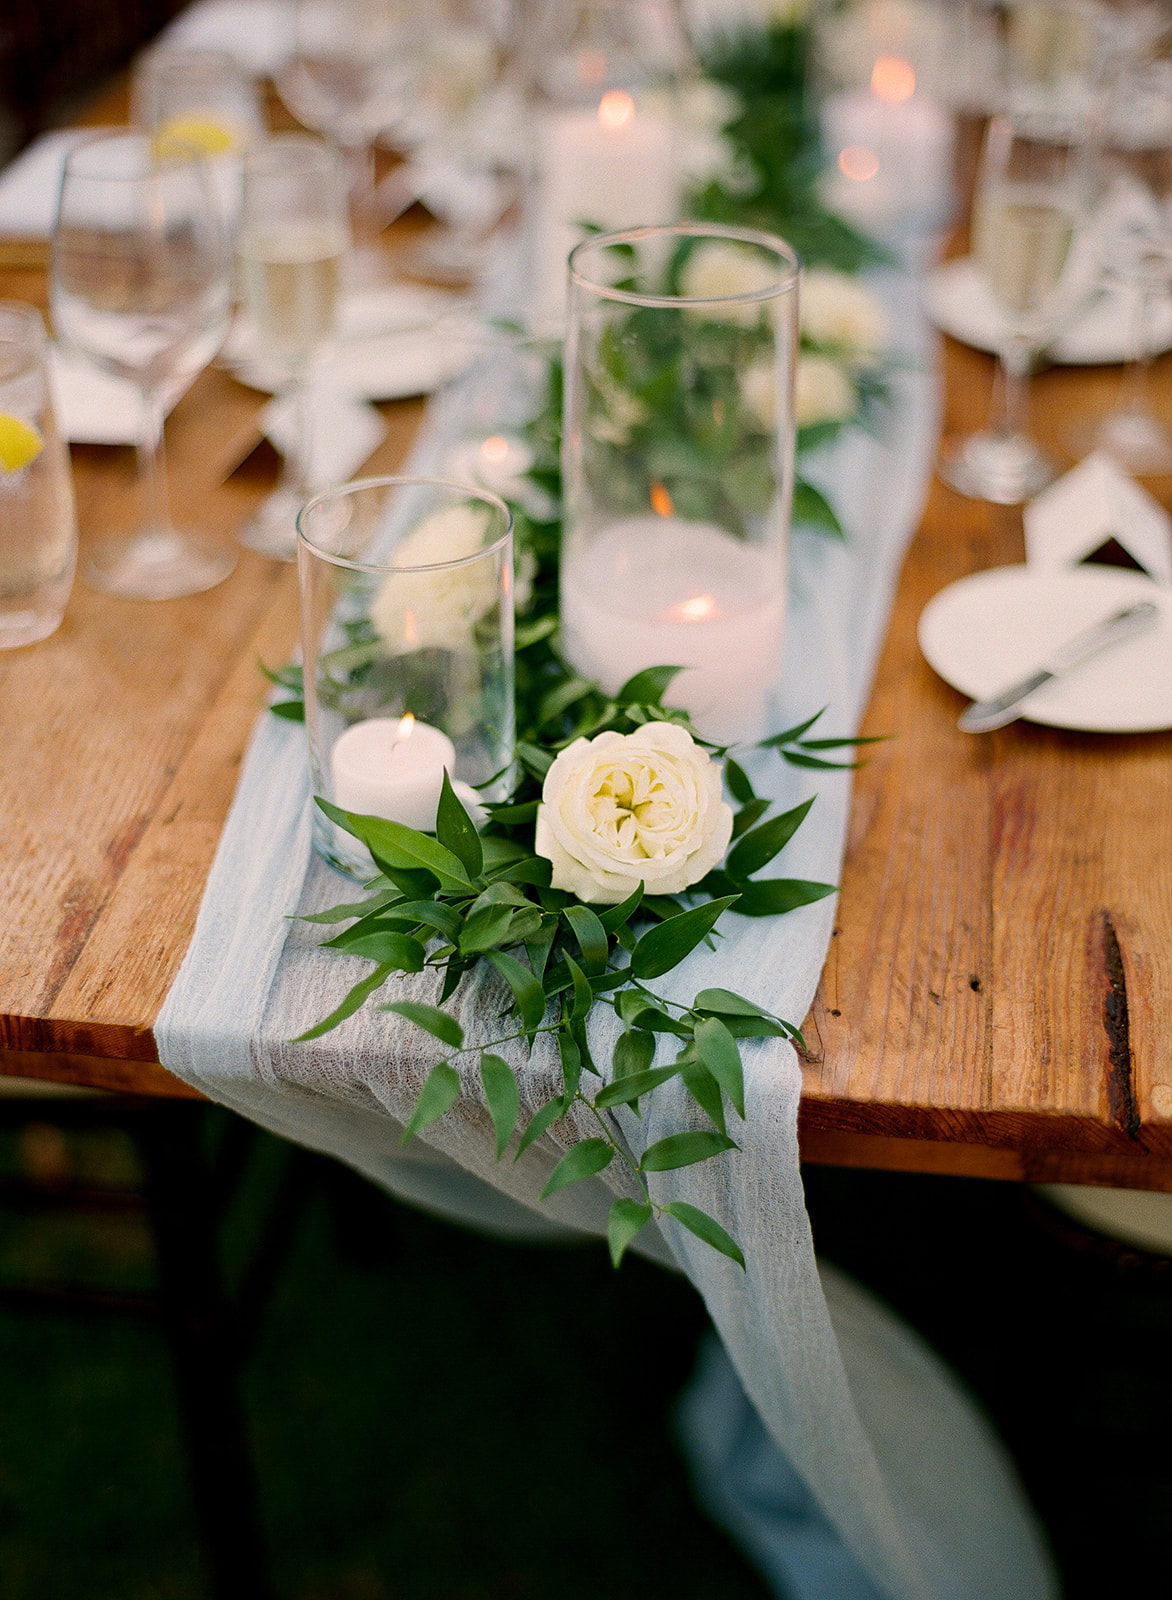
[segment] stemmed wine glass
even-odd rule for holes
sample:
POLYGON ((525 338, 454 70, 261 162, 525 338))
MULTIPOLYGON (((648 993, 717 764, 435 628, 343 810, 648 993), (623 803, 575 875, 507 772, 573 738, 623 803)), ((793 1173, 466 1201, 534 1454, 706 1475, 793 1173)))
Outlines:
POLYGON ((379 193, 375 183, 375 145, 378 135, 397 122, 404 108, 412 39, 422 24, 414 0, 294 0, 294 51, 278 79, 278 90, 289 109, 308 128, 324 136, 345 153, 353 232, 357 245, 348 262, 348 276, 360 282, 379 282, 387 275, 375 242, 382 226, 379 193))
POLYGON ((51 252, 50 297, 56 335, 100 369, 136 384, 141 397, 140 473, 146 518, 141 531, 89 546, 83 571, 93 586, 127 598, 164 599, 205 591, 226 577, 235 565, 235 552, 211 535, 174 529, 169 515, 162 444, 166 401, 214 358, 227 333, 231 304, 229 254, 222 220, 200 153, 175 144, 162 156, 145 133, 121 131, 92 138, 71 151, 66 161, 51 252))
POLYGON ((243 542, 267 555, 291 561, 296 553, 296 517, 309 494, 310 405, 309 374, 335 332, 342 265, 349 243, 346 191, 338 152, 310 135, 288 134, 274 137, 245 156, 241 214, 236 246, 243 308, 251 320, 256 355, 273 363, 283 375, 280 393, 295 413, 295 445, 284 457, 281 482, 240 534, 243 542))
POLYGON ((1001 317, 1000 366, 1002 377, 986 429, 944 449, 937 467, 944 481, 967 496, 1012 505, 1031 497, 1052 480, 1058 470, 1027 432, 1028 380, 1032 359, 1076 303, 1080 289, 1089 287, 1089 272, 1078 241, 1086 209, 1087 146, 1067 133, 1026 116, 1003 114, 991 118, 979 166, 972 218, 974 253, 1001 317))

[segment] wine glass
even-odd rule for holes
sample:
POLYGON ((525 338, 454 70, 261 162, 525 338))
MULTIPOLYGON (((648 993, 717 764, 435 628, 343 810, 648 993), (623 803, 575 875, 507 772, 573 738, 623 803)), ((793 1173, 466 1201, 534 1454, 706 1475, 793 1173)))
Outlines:
POLYGON ((56 334, 99 369, 136 384, 141 397, 141 429, 138 455, 145 514, 142 530, 89 546, 83 570, 91 585, 127 598, 164 599, 199 592, 218 584, 234 568, 236 556, 223 542, 204 533, 175 530, 169 515, 162 445, 166 402, 213 359, 227 334, 231 304, 229 255, 222 221, 200 153, 177 145, 161 156, 147 135, 129 130, 96 136, 70 151, 65 164, 50 261, 50 299, 56 334))
POLYGON ((353 233, 357 244, 348 261, 348 276, 358 282, 380 282, 387 274, 375 242, 382 226, 379 191, 375 183, 375 143, 378 135, 398 121, 404 106, 414 38, 423 24, 414 0, 294 0, 294 50, 278 78, 278 90, 289 109, 308 128, 326 137, 345 153, 353 233))
POLYGON ((263 135, 264 124, 255 83, 236 59, 225 51, 158 46, 141 56, 131 83, 132 122, 151 135, 163 152, 170 141, 194 146, 207 157, 214 190, 229 230, 234 228, 239 208, 242 151, 263 135))
POLYGON ((1052 480, 1058 470, 1027 432, 1028 378, 1032 360, 1090 284, 1087 262, 1078 242, 1086 207, 1087 146, 1048 124, 1006 114, 991 118, 978 171, 972 218, 974 252, 1001 319, 1000 358, 1001 378, 987 428, 945 448, 937 467, 944 481, 966 496, 1013 505, 1031 497, 1052 480))
POLYGON ((280 396, 292 409, 295 421, 295 445, 284 457, 280 483, 241 532, 242 542, 274 558, 292 560, 296 553, 296 516, 309 495, 310 371, 335 333, 342 264, 349 242, 346 192, 339 154, 322 141, 306 134, 277 135, 245 156, 241 214, 236 246, 242 306, 251 323, 256 355, 276 366, 281 374, 280 396))

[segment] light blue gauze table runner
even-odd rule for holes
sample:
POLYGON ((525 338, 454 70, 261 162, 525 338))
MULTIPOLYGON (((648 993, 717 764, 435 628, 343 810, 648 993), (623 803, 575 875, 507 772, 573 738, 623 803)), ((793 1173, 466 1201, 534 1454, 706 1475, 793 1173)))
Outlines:
MULTIPOLYGON (((1057 1593, 1041 1539, 1000 1446, 954 1381, 911 1332, 854 1285, 816 1263, 799 1173, 797 1123, 801 1071, 788 1042, 764 1040, 746 1043, 746 1123, 729 1128, 741 1148, 699 1165, 650 1177, 657 1200, 684 1199, 714 1215, 744 1249, 745 1271, 669 1222, 642 1247, 687 1274, 704 1298, 728 1360, 685 1413, 702 1492, 781 1594, 816 1600, 1034 1600, 1057 1593), (745 1408, 753 1430, 728 1422, 737 1404, 745 1408)), ((353 887, 317 860, 310 848, 308 775, 303 729, 265 714, 256 728, 187 955, 155 1028, 162 1061, 174 1074, 272 1131, 341 1159, 402 1199, 490 1231, 535 1237, 552 1229, 603 1234, 610 1200, 627 1189, 619 1164, 540 1203, 540 1190, 570 1140, 557 1126, 519 1160, 498 1163, 473 1053, 463 1059, 464 1095, 448 1114, 404 1147, 398 1137, 435 1055, 434 1040, 376 1005, 385 998, 437 999, 434 974, 402 976, 335 1031, 307 1045, 289 1042, 332 1010, 370 963, 315 950, 321 931, 289 917, 354 898, 353 887)), ((845 736, 858 726, 903 553, 920 514, 937 430, 936 359, 911 277, 892 270, 873 283, 888 308, 898 356, 890 404, 871 435, 855 429, 808 470, 830 495, 848 533, 841 543, 800 528, 793 534, 786 658, 775 701, 778 729, 827 707, 818 731, 845 736)), ((662 993, 686 1004, 705 985, 729 986, 799 1025, 813 996, 832 930, 835 900, 829 899, 773 920, 723 918, 717 952, 700 949, 658 984, 662 993)), ((784 875, 836 882, 848 816, 849 774, 798 772, 767 751, 746 759, 756 788, 786 808, 815 793, 817 803, 775 868, 784 875)), ((642 1122, 624 1111, 620 1126, 633 1151, 692 1122, 691 1102, 669 1085, 657 1092, 642 1122)), ((469 420, 459 386, 434 405, 413 467, 431 468, 469 420)), ((491 977, 466 982, 449 1005, 475 1042, 503 999, 491 977)), ((561 1079, 546 1036, 521 1065, 523 1116, 551 1097, 561 1079)), ((618 1027, 610 1008, 597 1007, 590 1038, 595 1061, 609 1064, 618 1027)))

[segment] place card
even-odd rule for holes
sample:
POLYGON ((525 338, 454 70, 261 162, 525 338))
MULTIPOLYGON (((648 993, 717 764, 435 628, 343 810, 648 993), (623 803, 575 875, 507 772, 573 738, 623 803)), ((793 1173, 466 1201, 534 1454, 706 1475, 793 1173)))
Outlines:
POLYGON ((1172 520, 1150 494, 1126 474, 1106 455, 1096 451, 1026 505, 1023 512, 1027 564, 1041 568, 1062 568, 1092 561, 1107 545, 1116 546, 1156 582, 1172 586, 1172 520))

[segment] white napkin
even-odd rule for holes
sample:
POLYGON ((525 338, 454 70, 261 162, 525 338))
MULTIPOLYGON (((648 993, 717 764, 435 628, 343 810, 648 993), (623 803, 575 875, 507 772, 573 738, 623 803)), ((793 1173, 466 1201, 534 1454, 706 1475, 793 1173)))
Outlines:
POLYGON ((198 0, 165 29, 161 37, 166 44, 183 48, 217 50, 229 53, 247 70, 257 76, 274 76, 291 54, 293 41, 293 0, 198 0))
MULTIPOLYGON (((74 443, 129 444, 138 442, 142 425, 142 410, 138 389, 129 381, 104 373, 83 358, 58 345, 52 345, 50 352, 50 372, 55 416, 59 430, 66 439, 74 443)), ((168 414, 193 380, 188 378, 170 386, 165 398, 165 410, 168 414)))
MULTIPOLYGON (((316 382, 309 391, 310 423, 309 459, 306 476, 311 489, 318 491, 349 478, 370 456, 386 434, 387 426, 380 413, 372 406, 349 396, 322 382, 316 382)), ((290 397, 273 399, 262 411, 260 420, 263 431, 273 445, 285 456, 296 447, 297 435, 296 401, 290 397)))
POLYGON ((24 150, 0 175, 0 235, 34 238, 49 238, 55 222, 64 164, 69 150, 86 138, 107 130, 94 128, 59 130, 44 134, 24 150))

